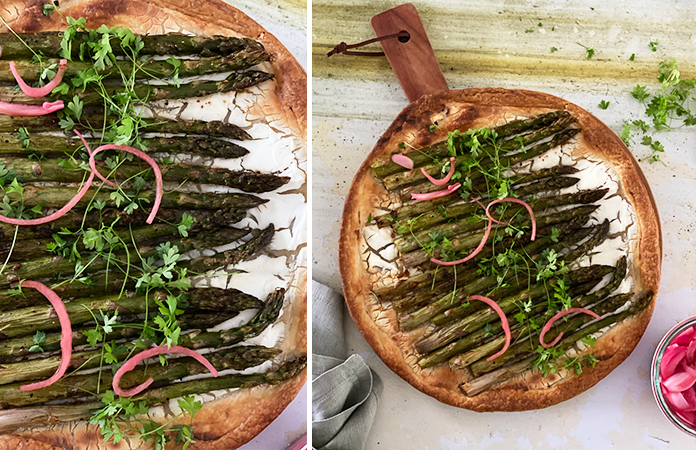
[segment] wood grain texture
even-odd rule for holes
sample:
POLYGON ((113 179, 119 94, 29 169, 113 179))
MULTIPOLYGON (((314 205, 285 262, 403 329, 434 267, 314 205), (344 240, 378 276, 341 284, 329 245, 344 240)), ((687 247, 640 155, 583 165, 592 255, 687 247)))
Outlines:
POLYGON ((370 21, 377 36, 385 36, 405 31, 409 33, 409 39, 388 39, 380 42, 390 64, 396 75, 409 101, 414 101, 424 95, 436 93, 448 89, 448 87, 417 11, 413 4, 408 3, 389 10, 375 16, 370 21))

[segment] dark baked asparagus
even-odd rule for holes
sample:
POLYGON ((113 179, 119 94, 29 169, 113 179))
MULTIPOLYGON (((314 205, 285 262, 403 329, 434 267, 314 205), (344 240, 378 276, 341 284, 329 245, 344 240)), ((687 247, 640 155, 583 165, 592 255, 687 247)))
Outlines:
MULTIPOLYGON (((537 356, 530 356, 520 361, 475 378, 461 385, 461 389, 469 396, 474 396, 494 387, 511 379, 520 374, 532 369, 537 356)), ((614 314, 593 323, 570 334, 568 334, 558 343, 556 347, 567 351, 574 344, 585 337, 626 318, 639 313, 649 305, 652 299, 653 292, 643 292, 637 296, 635 300, 629 308, 617 314, 614 314)))
MULTIPOLYGON (((140 35, 143 46, 139 53, 143 55, 199 55, 203 57, 233 54, 242 50, 264 50, 263 45, 253 39, 224 36, 195 36, 173 33, 154 35, 140 35)), ((0 46, 3 46, 3 59, 31 59, 34 55, 31 50, 49 57, 57 57, 61 51, 61 42, 63 37, 61 32, 41 32, 37 33, 17 33, 24 43, 11 34, 7 33, 0 35, 0 46)), ((80 45, 84 42, 88 42, 92 39, 88 33, 79 32, 74 35, 71 57, 79 60, 80 45)), ((118 56, 127 55, 117 39, 111 39, 111 46, 114 54, 118 56)))
MULTIPOLYGON (((257 48, 252 49, 243 49, 224 57, 211 57, 195 59, 177 59, 180 63, 177 72, 174 65, 167 61, 151 59, 138 63, 134 72, 131 60, 117 60, 113 66, 106 66, 103 70, 98 70, 90 63, 77 60, 69 62, 62 78, 69 81, 78 72, 90 69, 94 70, 105 79, 121 79, 121 73, 129 74, 134 73, 136 78, 164 78, 171 77, 178 73, 179 77, 187 77, 245 69, 270 59, 270 54, 257 48)), ((41 73, 38 65, 27 60, 17 59, 15 63, 15 68, 24 81, 38 81, 41 73)), ((9 60, 0 60, 0 81, 14 82, 15 80, 9 69, 9 60)), ((46 66, 59 63, 59 59, 45 59, 42 63, 46 66)))
MULTIPOLYGON (((261 304, 259 311, 249 322, 239 327, 219 332, 195 332, 180 336, 179 345, 191 348, 220 347, 235 344, 256 336, 277 320, 284 301, 284 290, 278 290, 270 294, 266 302, 261 304)), ((55 356, 60 350, 61 333, 47 333, 45 340, 42 344, 43 352, 36 354, 28 350, 35 344, 30 336, 5 340, 0 347, 0 363, 8 363, 21 361, 31 354, 36 358, 52 358, 54 372, 60 362, 59 356, 55 356)), ((225 320, 228 316, 222 312, 211 315, 198 313, 196 318, 191 314, 182 314, 177 321, 178 325, 184 330, 195 328, 205 329, 210 328, 225 320)), ((106 340, 132 339, 138 337, 142 331, 142 323, 132 323, 122 322, 105 336, 106 340)), ((95 327, 86 327, 73 329, 73 347, 88 344, 86 332, 95 327)))
MULTIPOLYGON (((203 184, 211 184, 232 187, 247 192, 259 193, 272 191, 279 188, 288 182, 290 178, 271 174, 245 170, 233 171, 225 169, 196 166, 178 163, 174 165, 164 165, 160 168, 163 177, 163 181, 180 183, 187 181, 203 184)), ((55 159, 49 159, 38 162, 23 158, 5 159, 7 169, 15 171, 16 176, 21 177, 26 181, 59 182, 79 183, 84 179, 84 173, 83 169, 68 170, 55 159)), ((122 163, 113 171, 105 167, 103 162, 96 167, 103 174, 109 174, 111 180, 125 180, 140 176, 146 180, 152 181, 154 177, 150 166, 146 164, 128 163, 122 163)))
MULTIPOLYGON (((547 126, 560 119, 565 119, 569 117, 569 113, 565 111, 552 111, 552 112, 529 118, 510 122, 492 129, 497 133, 500 138, 506 138, 531 130, 535 130, 541 127, 547 126)), ((446 156, 448 153, 446 142, 439 142, 430 146, 415 151, 407 152, 406 155, 414 161, 414 167, 420 167, 428 163, 432 162, 433 158, 446 156)), ((371 166, 376 177, 381 179, 393 174, 407 170, 398 164, 388 161, 379 161, 371 166)))
MULTIPOLYGON (((160 153, 169 155, 183 153, 190 154, 195 157, 207 158, 211 157, 228 158, 237 158, 248 154, 248 150, 232 142, 221 139, 191 136, 183 137, 157 137, 141 139, 147 153, 160 153)), ((16 134, 4 133, 0 135, 0 155, 25 156, 30 152, 49 158, 63 157, 67 154, 71 155, 82 146, 82 142, 76 137, 30 134, 29 147, 25 149, 16 134)), ((95 149, 102 143, 96 140, 87 139, 90 148, 95 149)), ((103 153, 108 154, 110 150, 103 153)))

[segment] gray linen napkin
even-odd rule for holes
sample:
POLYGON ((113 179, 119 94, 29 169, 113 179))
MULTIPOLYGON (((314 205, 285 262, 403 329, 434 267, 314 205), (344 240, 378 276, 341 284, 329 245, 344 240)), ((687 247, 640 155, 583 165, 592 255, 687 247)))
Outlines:
POLYGON ((378 376, 369 368, 360 355, 352 354, 348 358, 343 327, 343 298, 328 287, 313 281, 312 307, 312 446, 317 450, 363 450, 366 438, 373 421, 378 402, 383 386, 378 376))

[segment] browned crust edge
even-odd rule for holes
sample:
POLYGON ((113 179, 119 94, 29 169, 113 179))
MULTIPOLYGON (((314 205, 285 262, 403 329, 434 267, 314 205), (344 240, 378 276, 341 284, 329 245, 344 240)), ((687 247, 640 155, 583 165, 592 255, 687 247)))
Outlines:
POLYGON ((404 139, 418 147, 443 138, 447 129, 433 134, 429 133, 430 118, 454 105, 465 103, 460 112, 460 120, 448 125, 452 128, 467 129, 477 125, 483 114, 502 108, 525 108, 531 113, 546 109, 564 109, 572 113, 581 124, 586 142, 597 149, 598 155, 614 166, 621 178, 626 197, 633 204, 638 224, 638 239, 633 253, 643 288, 657 292, 661 273, 662 242, 660 221, 655 201, 645 178, 633 155, 613 131, 585 110, 560 98, 547 94, 523 90, 492 89, 488 88, 444 92, 424 97, 406 107, 381 137, 356 174, 345 202, 339 244, 339 265, 346 301, 351 315, 366 340, 385 363, 396 373, 419 390, 447 404, 477 411, 517 411, 544 408, 571 398, 595 385, 628 357, 639 341, 648 325, 655 303, 656 295, 649 307, 640 314, 624 321, 604 335, 595 345, 594 352, 600 360, 596 367, 543 390, 529 390, 506 388, 497 388, 474 397, 467 397, 458 387, 459 382, 448 368, 437 368, 425 376, 406 361, 399 347, 384 329, 377 326, 368 313, 370 285, 364 273, 360 252, 361 228, 371 209, 370 197, 374 194, 377 185, 369 166, 378 158, 387 157, 404 139))
MULTIPOLYGON (((264 114, 287 125, 298 137, 306 142, 307 120, 307 79, 305 71, 278 39, 241 11, 219 0, 61 0, 61 10, 66 16, 85 17, 89 27, 97 27, 103 23, 127 27, 138 33, 161 33, 164 25, 169 27, 181 24, 182 28, 201 34, 210 35, 218 34, 249 37, 260 41, 273 57, 272 63, 276 82, 275 94, 277 102, 271 99, 262 105, 264 114)), ((249 441, 273 421, 297 395, 306 380, 306 370, 299 375, 276 386, 262 386, 251 390, 249 403, 238 400, 234 395, 206 404, 196 417, 197 428, 208 428, 203 437, 196 436, 197 443, 188 448, 195 449, 234 449, 249 441)), ((137 448, 124 441, 119 445, 104 445, 100 434, 91 427, 74 428, 67 426, 58 430, 30 431, 23 435, 0 435, 0 449, 13 448, 44 450, 82 448, 137 448)), ((0 8, 0 14, 13 16, 9 23, 16 32, 30 32, 62 30, 66 27, 60 15, 45 16, 41 11, 45 0, 12 0, 0 8)), ((286 352, 293 347, 295 355, 306 354, 307 342, 306 312, 307 308, 306 273, 298 277, 297 292, 291 300, 293 321, 287 325, 290 329, 282 348, 286 352)))

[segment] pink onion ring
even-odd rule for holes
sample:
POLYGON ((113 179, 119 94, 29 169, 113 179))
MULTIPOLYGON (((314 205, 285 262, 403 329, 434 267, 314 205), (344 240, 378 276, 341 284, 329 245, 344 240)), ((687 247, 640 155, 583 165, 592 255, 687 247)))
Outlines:
POLYGON ((50 82, 43 86, 38 88, 34 88, 26 84, 17 71, 15 65, 14 61, 10 61, 9 66, 14 77, 21 89, 27 96, 36 98, 39 97, 44 97, 50 94, 53 90, 56 87, 61 83, 63 74, 67 67, 67 59, 61 59, 59 63, 59 68, 56 74, 50 82))
POLYGON ((660 366, 660 376, 665 379, 673 375, 681 362, 687 357, 688 353, 687 347, 678 345, 670 345, 663 354, 660 366))
POLYGON ((30 117, 47 115, 60 110, 64 109, 64 104, 62 100, 59 100, 54 102, 45 102, 41 105, 28 105, 9 103, 0 101, 0 114, 15 116, 25 116, 30 117))
POLYGON ((413 160, 406 156, 402 154, 394 154, 391 158, 392 161, 400 166, 410 170, 414 168, 414 164, 413 160))
POLYGON ((476 256, 483 248, 490 234, 492 227, 492 222, 489 220, 487 228, 482 239, 480 243, 475 250, 464 258, 456 261, 451 261, 447 262, 435 258, 431 258, 431 261, 434 263, 447 266, 460 264, 469 260, 476 256))
POLYGON ((547 344, 544 341, 545 334, 550 330, 554 322, 566 315, 572 313, 583 313, 588 314, 592 316, 596 319, 600 319, 600 316, 594 312, 588 309, 584 308, 571 308, 566 310, 560 311, 551 318, 544 326, 541 331, 539 338, 540 343, 544 348, 548 348, 553 346, 557 344, 563 336, 563 332, 559 333, 559 334, 551 343, 547 344))
POLYGON ((661 382, 665 389, 671 392, 682 392, 692 387, 696 381, 696 370, 687 365, 682 366, 686 371, 676 373, 661 382))
POLYGON ((506 316, 504 312, 497 303, 493 300, 487 297, 479 295, 473 295, 468 297, 468 300, 478 300, 482 301, 492 308, 499 316, 501 320, 501 324, 505 335, 505 343, 503 347, 500 351, 495 354, 490 356, 485 360, 489 361, 493 360, 505 353, 509 346, 511 341, 511 333, 508 321, 506 316))
POLYGON ((680 333, 675 339, 671 341, 671 344, 676 344, 680 345, 687 346, 694 340, 696 339, 696 329, 693 325, 680 333))
POLYGON ((519 204, 525 207, 529 213, 532 224, 532 229, 531 240, 534 241, 536 234, 536 223, 533 212, 530 206, 525 202, 521 200, 514 198, 505 198, 499 199, 490 202, 486 208, 486 214, 489 219, 497 223, 502 224, 502 222, 499 222, 493 219, 489 211, 490 207, 495 204, 502 202, 510 202, 519 204))
POLYGON ((71 322, 66 308, 60 297, 52 290, 40 282, 26 280, 20 283, 22 288, 32 288, 37 290, 47 298, 53 307, 54 310, 59 319, 62 334, 60 342, 61 352, 61 361, 58 369, 51 377, 43 381, 20 386, 20 391, 29 391, 38 389, 49 386, 59 380, 65 373, 70 364, 72 349, 72 335, 71 322))
POLYGON ((113 182, 108 180, 99 173, 96 167, 95 157, 99 152, 107 150, 118 150, 127 152, 139 157, 148 163, 153 169, 156 179, 156 195, 154 204, 150 214, 145 223, 151 224, 155 217, 162 200, 163 191, 162 184, 162 174, 157 164, 152 157, 149 156, 145 153, 135 148, 123 145, 107 144, 99 147, 90 155, 89 164, 94 174, 107 184, 118 189, 118 186, 113 182))
POLYGON ((113 392, 122 397, 128 397, 136 395, 146 389, 155 380, 151 377, 141 384, 129 390, 122 390, 119 386, 121 377, 126 373, 132 370, 141 362, 151 357, 167 353, 177 353, 186 355, 194 358, 206 367, 212 373, 214 377, 218 377, 218 372, 207 359, 197 352, 190 349, 178 346, 166 347, 168 346, 159 346, 144 351, 134 356, 128 360, 118 369, 113 378, 112 383, 113 392))
MULTIPOLYGON (((93 171, 89 176, 81 190, 62 208, 50 215, 34 219, 21 219, 11 218, 0 215, 0 222, 16 225, 38 225, 50 222, 59 218, 66 214, 68 212, 77 204, 90 188, 95 175, 93 171)), ((81 134, 77 130, 73 130, 83 142, 91 156, 91 150, 81 134)))
MULTIPOLYGON (((696 340, 694 340, 688 345, 686 355, 686 359, 689 364, 694 365, 696 362, 696 340)), ((664 360, 664 355, 663 358, 664 360)))
POLYGON ((425 201, 423 200, 431 200, 449 195, 457 190, 461 187, 461 183, 455 183, 457 184, 447 186, 447 188, 440 190, 432 192, 424 193, 411 193, 412 200, 413 199, 425 201))
POLYGON ((444 185, 448 183, 451 179, 455 172, 455 161, 456 161, 455 157, 450 157, 450 168, 448 174, 443 178, 438 180, 429 175, 423 167, 421 170, 424 176, 435 185, 444 185))
POLYGON ((483 203, 477 199, 473 197, 472 198, 473 200, 486 211, 487 214, 486 214, 489 220, 497 224, 501 224, 506 225, 506 223, 499 221, 495 219, 489 214, 487 213, 487 209, 485 205, 483 205, 483 203))

